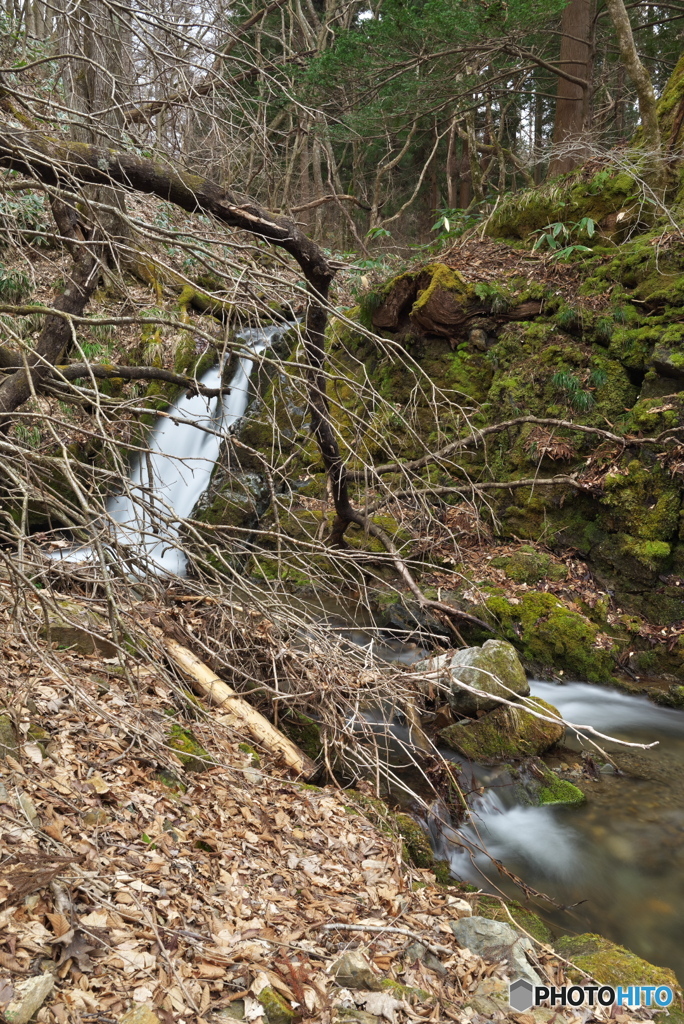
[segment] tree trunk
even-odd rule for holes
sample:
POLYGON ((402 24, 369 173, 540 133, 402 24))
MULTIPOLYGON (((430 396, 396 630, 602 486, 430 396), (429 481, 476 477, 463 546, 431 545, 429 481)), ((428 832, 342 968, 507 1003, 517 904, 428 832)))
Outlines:
POLYGON ((594 27, 594 0, 572 0, 563 12, 561 30, 562 34, 559 65, 562 70, 586 83, 581 86, 562 77, 558 77, 556 111, 553 141, 555 152, 548 171, 551 176, 568 172, 588 156, 580 144, 584 140, 590 88, 594 27))
POLYGON ((655 93, 650 75, 640 58, 637 51, 628 14, 623 0, 606 0, 606 6, 615 30, 622 62, 636 90, 640 113, 643 144, 647 154, 648 175, 655 189, 659 191, 664 187, 666 173, 663 159, 660 128, 655 93))

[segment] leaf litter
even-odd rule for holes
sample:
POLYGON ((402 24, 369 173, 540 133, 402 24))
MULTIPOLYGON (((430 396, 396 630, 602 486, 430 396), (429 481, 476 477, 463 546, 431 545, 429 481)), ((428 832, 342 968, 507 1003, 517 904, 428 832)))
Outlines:
MULTIPOLYGON (((258 758, 239 735, 197 715, 192 732, 212 757, 201 773, 186 771, 167 739, 170 725, 168 687, 161 669, 157 679, 148 662, 134 692, 124 674, 99 656, 37 648, 11 632, 8 612, 0 626, 0 713, 12 723, 20 742, 0 760, 0 1010, 7 1009, 27 985, 49 974, 55 985, 36 1017, 43 1024, 113 1024, 124 1017, 132 1024, 215 1024, 233 1018, 273 1024, 292 1021, 363 1022, 455 1021, 459 1024, 483 1024, 487 1021, 588 1020, 572 1010, 519 1015, 507 1008, 507 964, 488 962, 458 945, 449 924, 470 894, 438 885, 432 872, 403 863, 400 841, 377 828, 338 788, 302 785, 262 754, 258 758), (334 965, 348 951, 365 958, 368 968, 363 988, 346 988, 336 980, 334 965), (499 1002, 482 1005, 476 998, 483 985, 499 993, 499 1002), (416 937, 431 955, 415 958, 416 937)), ((535 967, 557 984, 564 981, 564 963, 547 947, 539 947, 535 967)))

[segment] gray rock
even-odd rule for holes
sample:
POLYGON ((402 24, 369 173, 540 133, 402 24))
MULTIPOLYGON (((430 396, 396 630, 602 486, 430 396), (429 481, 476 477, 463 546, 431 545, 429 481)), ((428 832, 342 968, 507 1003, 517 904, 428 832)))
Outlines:
POLYGON ((426 967, 441 976, 445 976, 448 972, 443 963, 420 942, 416 941, 407 948, 404 955, 411 964, 417 961, 422 961, 426 967))
POLYGON ((529 695, 530 690, 524 669, 513 646, 508 642, 500 640, 489 640, 481 647, 467 648, 428 659, 415 666, 416 671, 440 671, 440 680, 451 688, 448 698, 451 709, 460 714, 473 714, 480 710, 490 711, 501 703, 499 698, 512 699, 529 695), (461 688, 459 682, 475 687, 489 695, 480 697, 461 688))
POLYGON ((350 989, 359 990, 365 989, 372 990, 378 990, 382 987, 381 981, 375 973, 370 963, 361 951, 351 950, 345 953, 332 965, 330 972, 340 986, 350 989))
POLYGON ((656 344, 651 357, 651 364, 658 374, 667 378, 680 379, 684 378, 684 355, 679 351, 663 344, 656 344))
POLYGON ((55 982, 54 976, 48 972, 14 984, 14 996, 4 1011, 5 1020, 10 1024, 28 1024, 28 1022, 43 1004, 53 990, 55 982))
POLYGON ((451 929, 460 945, 490 961, 507 963, 508 972, 512 981, 522 977, 534 985, 542 984, 540 977, 531 967, 525 955, 525 951, 533 951, 533 945, 529 938, 520 934, 509 924, 477 916, 450 922, 451 929))

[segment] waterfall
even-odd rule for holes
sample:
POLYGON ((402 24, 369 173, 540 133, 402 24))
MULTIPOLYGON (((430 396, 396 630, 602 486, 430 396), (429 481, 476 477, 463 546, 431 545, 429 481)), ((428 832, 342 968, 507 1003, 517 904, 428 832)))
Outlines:
MULTIPOLYGON (((227 394, 211 399, 182 393, 164 418, 159 419, 148 440, 148 451, 134 462, 125 493, 111 496, 107 502, 107 512, 114 525, 114 535, 117 544, 133 549, 147 572, 165 576, 184 576, 187 568, 187 559, 179 539, 181 525, 207 490, 224 439, 246 411, 249 395, 249 381, 256 357, 270 347, 288 329, 287 325, 241 330, 235 338, 255 354, 240 357, 227 394)), ((51 557, 69 561, 88 562, 97 558, 93 547, 76 546, 51 553, 51 557)), ((204 374, 200 383, 211 389, 221 387, 222 365, 215 365, 204 374)))

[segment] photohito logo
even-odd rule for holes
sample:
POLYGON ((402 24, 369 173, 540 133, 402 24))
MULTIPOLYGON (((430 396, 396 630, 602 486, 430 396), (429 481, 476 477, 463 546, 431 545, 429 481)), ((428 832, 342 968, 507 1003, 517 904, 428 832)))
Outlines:
POLYGON ((593 1006, 598 1005, 608 1007, 615 1005, 632 1008, 645 1007, 665 1008, 673 1002, 673 990, 667 986, 637 985, 615 987, 606 985, 566 986, 534 986, 526 980, 520 979, 509 985, 509 1002, 511 1007, 518 1012, 524 1012, 533 1007, 545 1005, 566 1007, 593 1006))

